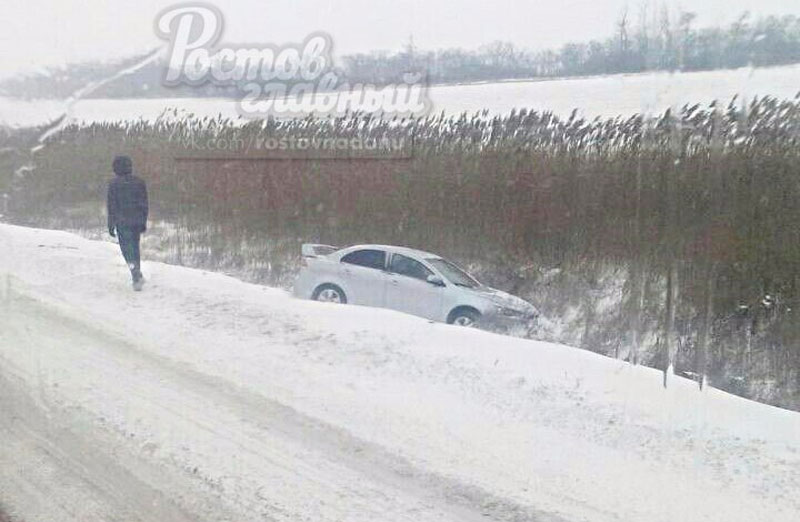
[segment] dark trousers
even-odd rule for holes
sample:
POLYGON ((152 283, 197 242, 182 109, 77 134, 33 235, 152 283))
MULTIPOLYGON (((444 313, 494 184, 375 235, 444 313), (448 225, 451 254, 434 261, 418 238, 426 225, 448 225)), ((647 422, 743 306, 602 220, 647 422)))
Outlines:
POLYGON ((140 269, 140 237, 141 233, 138 227, 118 226, 116 227, 120 248, 123 256, 131 272, 134 281, 139 281, 142 277, 140 269))

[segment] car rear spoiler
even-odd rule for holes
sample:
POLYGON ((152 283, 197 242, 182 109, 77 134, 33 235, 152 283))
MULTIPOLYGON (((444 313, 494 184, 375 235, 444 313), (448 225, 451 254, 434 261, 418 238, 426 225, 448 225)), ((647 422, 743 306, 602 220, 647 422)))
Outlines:
POLYGON ((340 249, 334 246, 319 244, 302 244, 301 249, 301 253, 303 257, 314 257, 325 256, 330 254, 340 249))

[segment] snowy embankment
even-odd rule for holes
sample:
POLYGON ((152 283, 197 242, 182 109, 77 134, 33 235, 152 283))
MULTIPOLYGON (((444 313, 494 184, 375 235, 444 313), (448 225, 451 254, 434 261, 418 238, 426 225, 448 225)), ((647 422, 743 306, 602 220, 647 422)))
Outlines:
POLYGON ((0 470, 0 501, 23 520, 90 520, 460 521, 796 521, 800 508, 800 414, 750 402, 712 389, 700 393, 692 382, 675 378, 672 389, 662 389, 660 374, 580 350, 436 324, 389 311, 297 301, 278 290, 247 284, 221 275, 155 263, 143 264, 150 282, 143 293, 132 293, 116 245, 63 233, 0 225, 0 470))

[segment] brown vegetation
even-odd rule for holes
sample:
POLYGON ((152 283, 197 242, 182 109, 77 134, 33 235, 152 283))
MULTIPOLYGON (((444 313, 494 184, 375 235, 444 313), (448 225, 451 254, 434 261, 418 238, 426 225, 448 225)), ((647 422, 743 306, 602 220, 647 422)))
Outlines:
POLYGON ((315 241, 343 245, 360 242, 403 244, 441 253, 475 269, 490 283, 523 294, 552 318, 570 316, 568 327, 580 327, 582 344, 601 352, 689 374, 707 372, 714 385, 777 404, 800 408, 800 323, 796 320, 800 263, 799 103, 768 98, 724 107, 690 107, 649 120, 641 116, 609 120, 560 119, 551 114, 523 111, 501 118, 481 114, 411 120, 383 120, 355 115, 337 119, 267 120, 238 125, 228 120, 188 120, 69 126, 34 156, 35 170, 13 181, 11 207, 16 220, 32 224, 101 230, 104 189, 114 153, 132 153, 138 173, 149 182, 155 217, 178 228, 167 238, 171 261, 249 274, 251 279, 282 285, 290 284, 300 242, 315 241), (372 137, 413 140, 411 158, 315 158, 245 158, 229 151, 214 160, 187 148, 191 136, 197 141, 216 139, 372 137), (620 280, 620 291, 607 310, 601 306, 604 282, 611 273, 620 280))

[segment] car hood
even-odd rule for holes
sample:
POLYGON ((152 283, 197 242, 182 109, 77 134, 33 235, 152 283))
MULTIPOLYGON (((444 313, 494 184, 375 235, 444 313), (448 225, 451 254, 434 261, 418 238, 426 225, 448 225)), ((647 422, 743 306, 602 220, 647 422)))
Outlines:
POLYGON ((494 304, 515 310, 526 312, 536 313, 537 311, 533 305, 522 299, 506 292, 489 287, 482 286, 471 290, 475 293, 489 300, 494 304))

